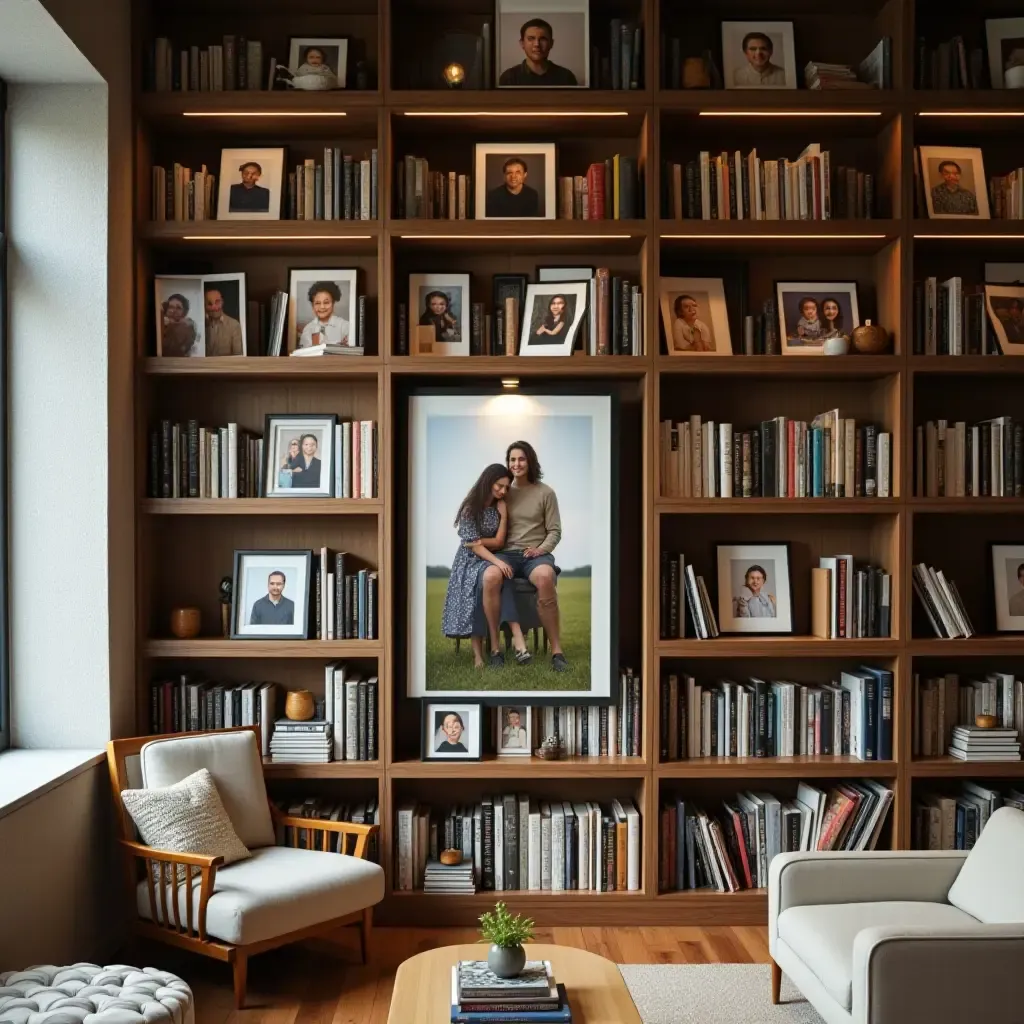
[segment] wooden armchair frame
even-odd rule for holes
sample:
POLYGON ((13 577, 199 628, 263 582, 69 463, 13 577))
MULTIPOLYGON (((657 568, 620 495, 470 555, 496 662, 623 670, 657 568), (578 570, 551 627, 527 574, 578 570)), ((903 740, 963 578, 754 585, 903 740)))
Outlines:
MULTIPOLYGON (((131 788, 126 767, 127 758, 138 755, 145 744, 160 739, 181 739, 203 733, 175 733, 109 741, 107 745, 107 758, 120 833, 120 844, 125 856, 125 881, 133 909, 137 903, 136 888, 144 873, 148 883, 150 919, 137 915, 133 923, 134 933, 231 964, 236 1008, 241 1009, 245 1003, 248 959, 252 955, 314 937, 327 937, 342 926, 357 924, 360 929, 360 946, 363 963, 368 961, 373 907, 248 945, 233 945, 209 937, 206 932, 206 908, 214 891, 217 871, 224 861, 222 857, 172 852, 149 847, 135 841, 135 827, 121 799, 121 791, 131 788), (181 921, 177 887, 168 912, 168 889, 180 866, 183 870, 187 892, 185 922, 181 921), (193 885, 200 886, 198 911, 193 922, 193 885)), ((304 818, 283 814, 268 800, 274 824, 292 828, 292 846, 298 848, 302 834, 305 848, 330 852, 330 833, 338 836, 338 853, 349 853, 349 837, 352 841, 351 856, 366 858, 369 840, 378 830, 378 826, 304 818)), ((221 735, 228 731, 249 731, 259 743, 258 727, 242 727, 208 734, 221 735)))

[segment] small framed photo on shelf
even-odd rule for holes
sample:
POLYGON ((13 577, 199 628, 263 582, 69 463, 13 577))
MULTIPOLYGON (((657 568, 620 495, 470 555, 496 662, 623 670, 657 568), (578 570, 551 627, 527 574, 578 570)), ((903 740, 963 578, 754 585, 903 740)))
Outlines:
POLYGON ((756 544, 717 544, 717 582, 719 626, 721 633, 773 635, 793 633, 788 543, 760 543, 756 544))
POLYGON ((288 333, 288 352, 325 344, 354 347, 357 310, 357 269, 292 269, 289 276, 288 333))
POLYGON ((1008 544, 990 544, 993 575, 996 632, 1024 633, 1024 543, 1008 544))
POLYGON ((482 725, 482 707, 480 703, 452 702, 440 703, 429 700, 422 700, 423 760, 479 761, 481 757, 482 725))
POLYGON ((288 70, 292 73, 291 84, 294 89, 313 91, 340 89, 346 87, 348 38, 294 38, 290 38, 288 70))
POLYGON ((586 88, 590 86, 589 0, 497 0, 496 69, 498 87, 586 88))
POLYGON ((986 29, 991 85, 993 89, 1024 89, 1024 17, 1010 18, 986 19, 986 29))
POLYGON ((279 220, 281 215, 285 153, 284 148, 227 148, 221 150, 217 213, 217 220, 279 220))
POLYGON ((523 356, 571 356, 587 306, 589 284, 585 282, 528 284, 520 341, 519 354, 523 356))
POLYGON ((853 330, 860 325, 857 286, 856 282, 776 282, 777 302, 783 355, 824 355, 826 341, 837 338, 849 339, 853 330))
POLYGON ((795 56, 793 22, 754 21, 734 22, 724 21, 722 25, 723 80, 726 89, 796 89, 798 85, 795 56))
POLYGON ((246 307, 246 278, 244 273, 226 273, 206 276, 202 278, 205 320, 205 355, 210 357, 247 355, 246 307))
POLYGON ((723 279, 714 278, 662 278, 661 309, 668 355, 733 355, 723 279))
POLYGON ((156 323, 156 355, 162 357, 201 357, 206 355, 203 278, 193 275, 177 276, 156 276, 154 280, 156 323))
POLYGON ((990 210, 981 148, 946 146, 920 146, 919 150, 921 179, 923 184, 927 214, 930 219, 990 219, 990 210))
POLYGON ((433 328, 432 355, 468 356, 470 352, 470 274, 416 273, 409 276, 409 309, 415 312, 415 328, 433 328))
POLYGON ((308 550, 235 550, 234 557, 231 621, 231 639, 309 639, 310 588, 312 577, 312 552, 308 550))
POLYGON ((985 284, 986 309, 1002 355, 1024 356, 1024 285, 985 284))
POLYGON ((497 708, 496 725, 496 750, 498 755, 531 756, 533 747, 532 734, 532 721, 531 708, 526 705, 502 705, 497 708))
POLYGON ((475 189, 475 219, 510 219, 523 218, 554 219, 556 215, 556 186, 555 143, 479 143, 475 145, 474 171, 475 189))
POLYGON ((282 414, 267 414, 264 434, 265 455, 263 496, 270 498, 334 497, 334 479, 335 463, 334 438, 337 416, 333 414, 282 414))

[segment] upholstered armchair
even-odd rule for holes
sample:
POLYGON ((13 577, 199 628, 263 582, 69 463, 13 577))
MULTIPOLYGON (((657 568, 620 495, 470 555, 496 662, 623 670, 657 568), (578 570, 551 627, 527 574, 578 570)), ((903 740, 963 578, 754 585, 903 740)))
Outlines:
POLYGON ((1024 812, 1003 807, 994 812, 971 852, 937 852, 791 853, 776 856, 771 863, 769 883, 769 945, 773 962, 772 1001, 777 1003, 783 971, 829 1024, 938 1024, 982 1021, 986 1024, 1015 1024, 1024 1018, 1024 812))
POLYGON ((360 929, 362 958, 367 961, 373 906, 384 897, 384 875, 379 865, 366 860, 368 843, 378 826, 292 817, 280 813, 267 799, 256 729, 249 728, 116 740, 108 743, 107 754, 127 868, 126 881, 137 914, 134 925, 136 933, 232 964, 236 1007, 244 1006, 248 958, 257 953, 315 936, 328 936, 343 925, 356 924, 360 929), (252 856, 226 866, 222 857, 155 849, 142 843, 121 798, 122 790, 169 788, 204 768, 209 771, 233 828, 252 856), (276 825, 291 828, 292 846, 276 846, 276 825))

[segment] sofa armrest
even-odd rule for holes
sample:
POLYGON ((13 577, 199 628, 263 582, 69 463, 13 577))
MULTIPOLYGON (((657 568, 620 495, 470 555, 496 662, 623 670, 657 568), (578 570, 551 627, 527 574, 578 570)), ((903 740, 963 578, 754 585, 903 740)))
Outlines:
POLYGON ((987 1024, 1017 1024, 1021 1019, 1021 1006, 1024 1001, 1024 923, 987 925, 981 924, 932 928, 924 926, 883 926, 864 929, 855 938, 853 950, 852 1015, 855 1024, 903 1024, 910 1020, 983 1021, 987 1024))
POLYGON ((769 943, 773 945, 777 932, 777 918, 784 910, 794 906, 893 901, 947 902, 947 894, 967 855, 964 851, 885 851, 841 852, 832 851, 778 854, 771 862, 769 876, 769 943))

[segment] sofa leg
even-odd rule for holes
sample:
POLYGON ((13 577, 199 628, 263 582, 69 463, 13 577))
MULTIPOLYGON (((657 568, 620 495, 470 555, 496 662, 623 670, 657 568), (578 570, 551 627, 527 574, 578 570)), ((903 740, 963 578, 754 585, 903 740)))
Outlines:
POLYGON ((363 910, 362 920, 360 926, 360 941, 362 962, 365 966, 369 962, 370 946, 370 938, 372 930, 373 911, 371 907, 363 910))
POLYGON ((772 1003, 777 1006, 780 1002, 780 998, 782 975, 781 967, 773 960, 771 963, 771 969, 772 1003))
POLYGON ((236 1009, 240 1010, 244 1008, 246 999, 247 979, 247 958, 245 954, 236 951, 236 956, 232 964, 233 970, 233 984, 236 1009))

